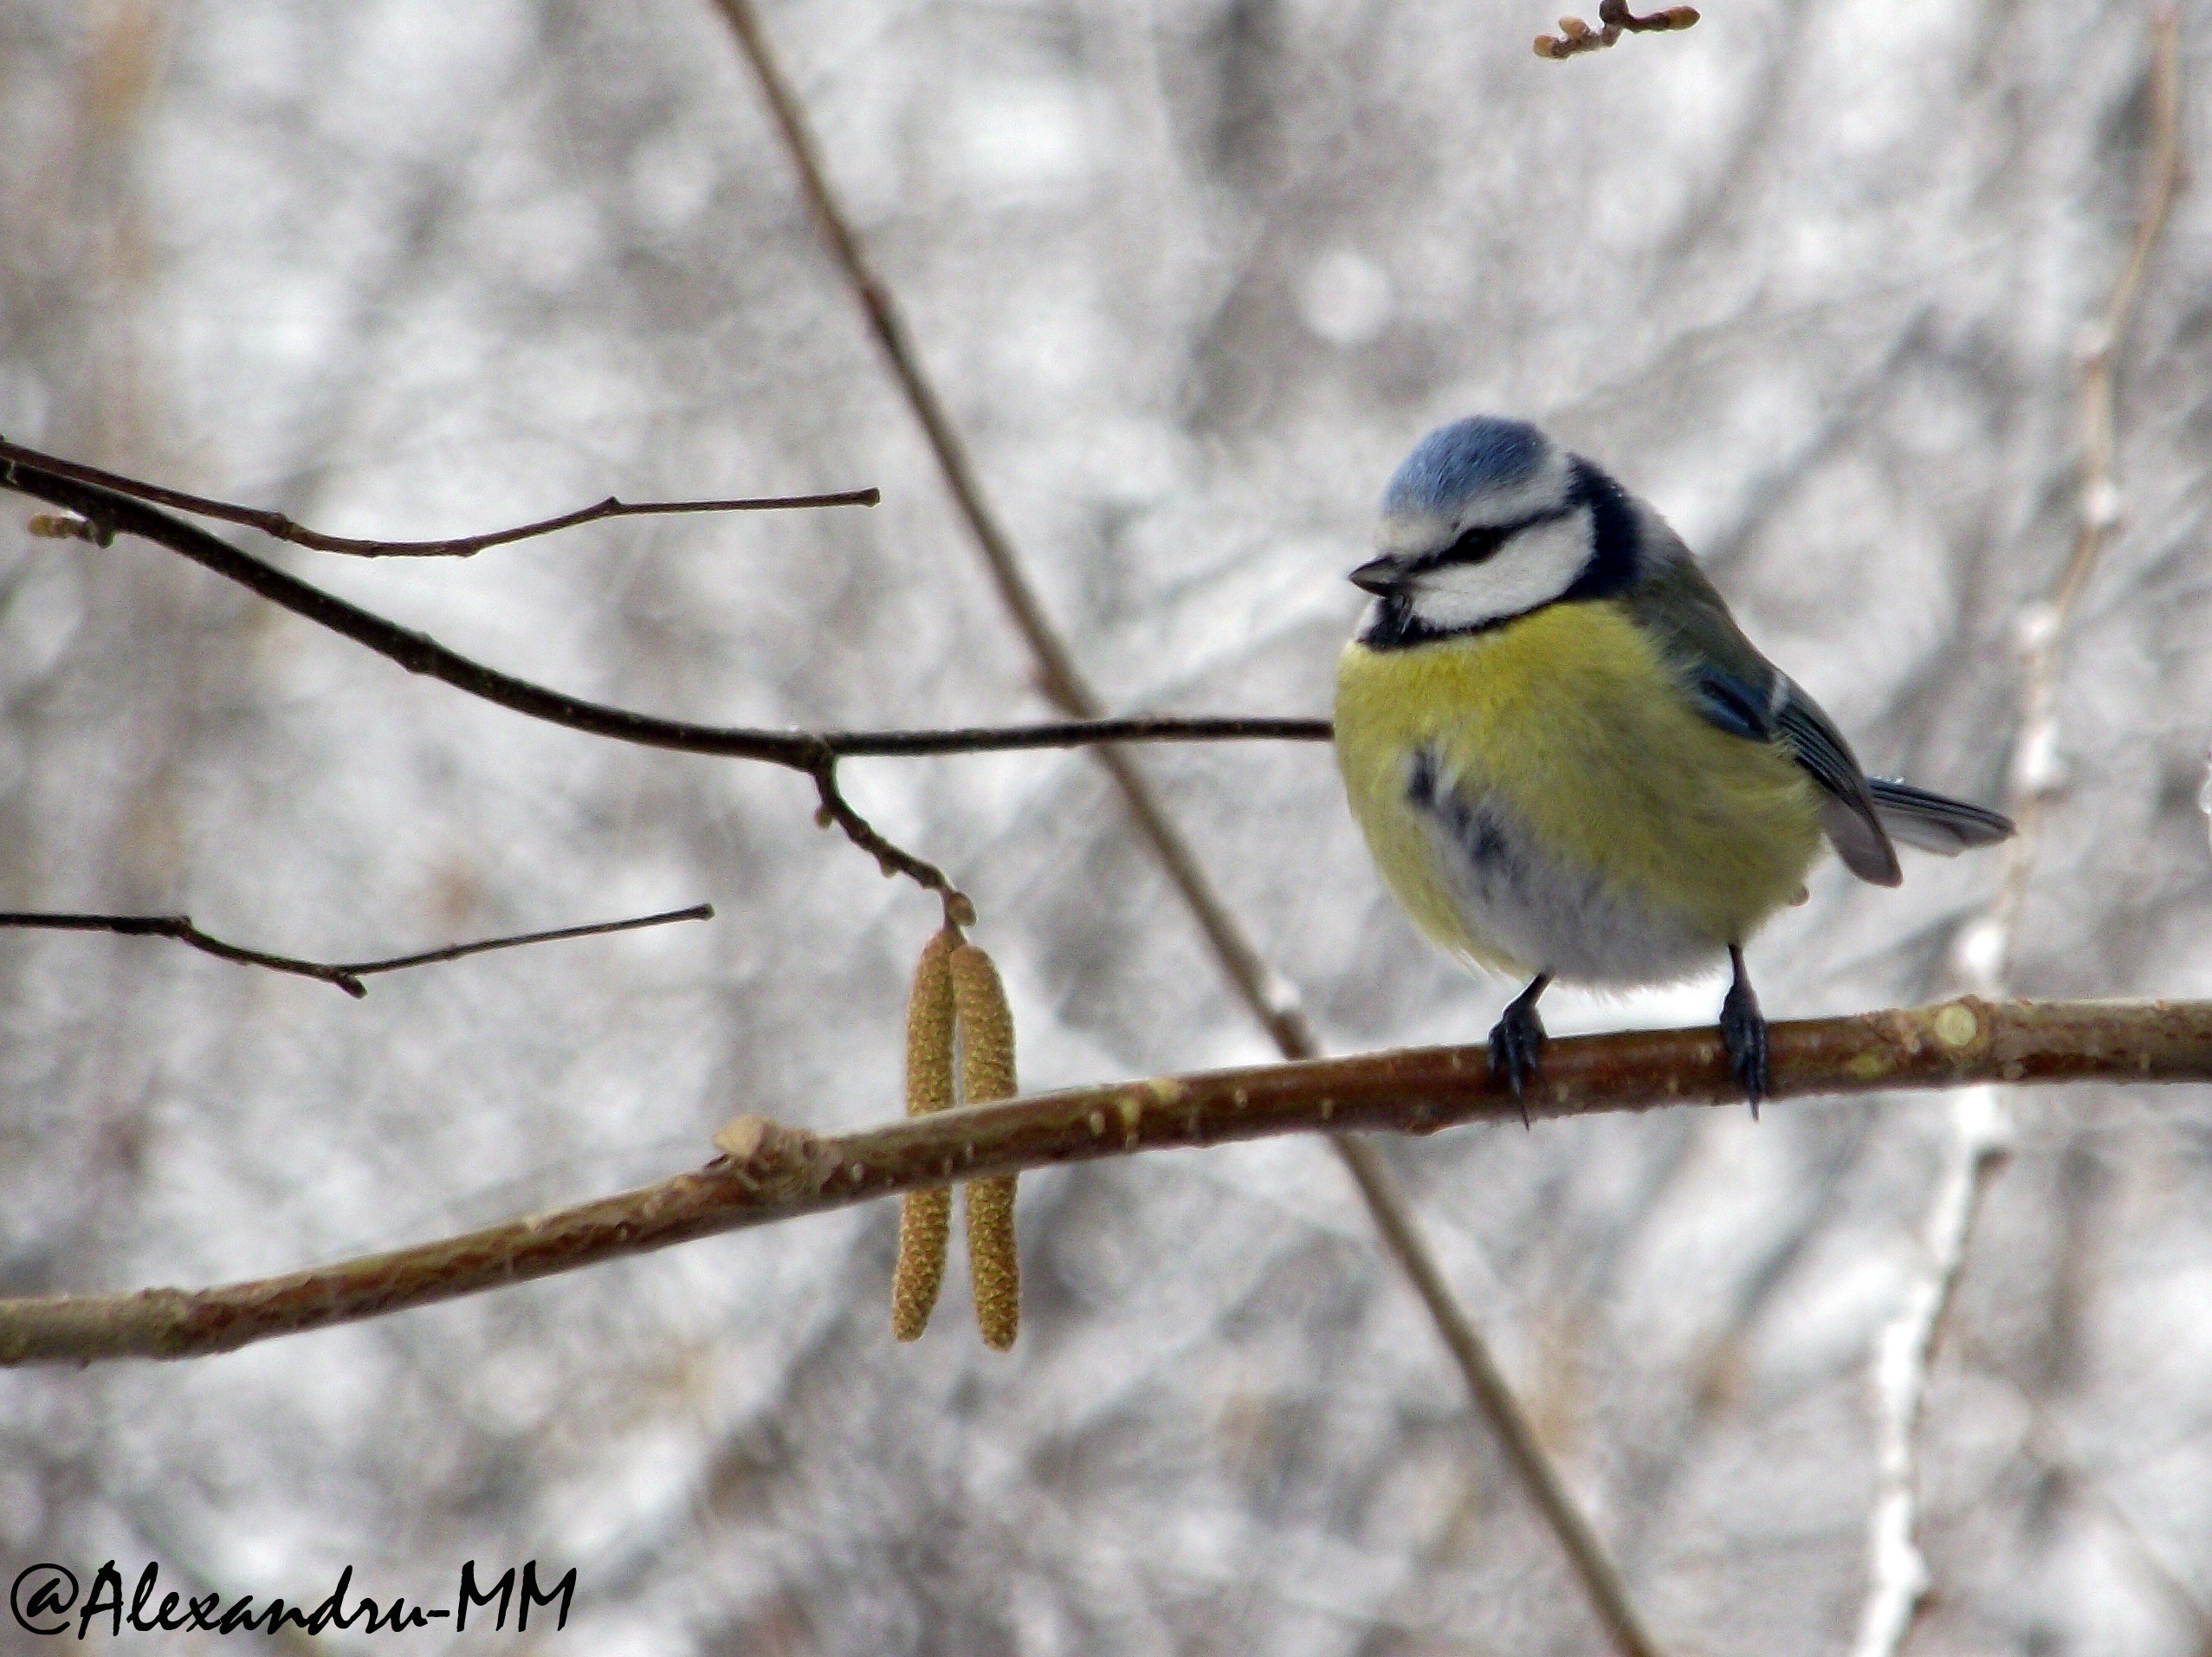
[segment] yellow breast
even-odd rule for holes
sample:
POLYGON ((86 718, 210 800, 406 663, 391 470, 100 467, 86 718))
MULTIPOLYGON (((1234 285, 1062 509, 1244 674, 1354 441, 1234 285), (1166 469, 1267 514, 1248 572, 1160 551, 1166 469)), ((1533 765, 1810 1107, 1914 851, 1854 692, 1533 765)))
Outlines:
POLYGON ((1533 972, 1551 965, 1490 936, 1438 859, 1434 826, 1407 799, 1413 755, 1427 751, 1439 783, 1519 823, 1530 844, 1609 896, 1670 918, 1716 950, 1743 939, 1796 891, 1821 844, 1814 784, 1780 745, 1750 741, 1717 729, 1698 714, 1644 632, 1612 601, 1554 605, 1487 632, 1380 652, 1352 643, 1339 662, 1335 747, 1351 806, 1385 878, 1420 927, 1446 947, 1499 968, 1533 972))

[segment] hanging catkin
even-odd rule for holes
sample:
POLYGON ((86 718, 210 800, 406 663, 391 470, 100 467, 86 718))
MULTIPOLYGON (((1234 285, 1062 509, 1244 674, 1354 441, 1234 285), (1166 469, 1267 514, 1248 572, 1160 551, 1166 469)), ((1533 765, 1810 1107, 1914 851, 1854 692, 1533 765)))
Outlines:
MULTIPOLYGON (((974 945, 963 943, 950 953, 950 974, 959 1031, 962 1102, 975 1104, 1013 1097, 1017 1091, 1012 1015, 999 976, 988 955, 974 945)), ((1015 1343, 1019 1322, 1019 1270, 1014 1225, 1015 1176, 1008 1175, 969 1181, 963 1189, 972 1289, 979 1329, 986 1345, 1003 1352, 1015 1343)))
MULTIPOLYGON (((954 1102, 954 1053, 955 1010, 950 961, 960 942, 959 932, 948 926, 929 939, 916 965, 908 1009, 906 1069, 907 1114, 916 1117, 945 1109, 954 1102)), ((898 1251, 892 1290, 892 1324, 896 1337, 903 1343, 918 1338, 926 1327, 940 1292, 948 1252, 952 1194, 948 1186, 909 1193, 902 1201, 898 1251)))

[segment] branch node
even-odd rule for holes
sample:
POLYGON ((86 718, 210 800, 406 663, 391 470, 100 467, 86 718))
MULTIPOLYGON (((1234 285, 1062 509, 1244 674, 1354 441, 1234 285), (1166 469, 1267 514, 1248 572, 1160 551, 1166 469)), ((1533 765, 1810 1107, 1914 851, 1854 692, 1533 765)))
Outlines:
POLYGON ((103 547, 111 546, 114 532, 111 527, 97 523, 80 514, 66 513, 35 513, 25 521, 26 531, 35 537, 45 539, 77 539, 103 547))
POLYGON ((747 1190, 776 1200, 790 1200, 818 1193, 825 1186, 836 1162, 816 1135, 750 1113, 734 1118, 713 1136, 713 1142, 728 1161, 728 1171, 747 1190))
POLYGON ((1690 5, 1674 5, 1649 15, 1640 16, 1629 10, 1625 0, 1601 0, 1598 13, 1602 23, 1617 31, 1639 32, 1677 32, 1696 25, 1701 16, 1698 10, 1690 5))

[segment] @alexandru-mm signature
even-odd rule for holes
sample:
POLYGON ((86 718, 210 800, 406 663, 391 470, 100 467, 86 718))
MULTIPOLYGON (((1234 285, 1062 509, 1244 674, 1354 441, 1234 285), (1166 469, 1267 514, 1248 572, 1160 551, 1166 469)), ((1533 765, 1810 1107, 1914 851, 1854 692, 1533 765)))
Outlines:
POLYGON ((493 1610, 492 1629, 503 1632, 510 1608, 516 1610, 515 1629, 527 1632, 531 1608, 559 1606, 555 1630, 565 1628, 578 1583, 574 1566, 547 1588, 541 1587, 534 1559, 521 1567, 519 1606, 515 1602, 519 1573, 512 1565, 487 1588, 481 1584, 474 1559, 463 1563, 453 1605, 411 1604, 401 1596, 384 1603, 365 1596, 350 1599, 353 1567, 345 1566, 330 1594, 310 1609, 273 1597, 258 1605, 249 1594, 226 1602, 214 1591, 189 1596, 159 1588, 159 1566, 146 1563, 128 1599, 114 1559, 100 1564, 87 1591, 68 1567, 51 1563, 35 1563, 18 1573, 10 1589, 10 1611, 16 1626, 33 1634, 87 1636, 98 1618, 106 1620, 110 1637, 120 1637, 126 1628, 139 1632, 276 1633, 287 1625, 316 1635, 332 1628, 373 1633, 419 1629, 450 1618, 456 1633, 467 1629, 471 1609, 493 1610))

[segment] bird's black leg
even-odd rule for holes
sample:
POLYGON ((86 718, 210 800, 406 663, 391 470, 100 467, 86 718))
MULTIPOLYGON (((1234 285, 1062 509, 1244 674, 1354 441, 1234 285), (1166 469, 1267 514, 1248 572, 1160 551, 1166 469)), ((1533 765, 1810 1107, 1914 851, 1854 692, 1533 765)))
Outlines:
POLYGON ((1719 1028, 1731 1070, 1746 1093, 1755 1121, 1760 1103, 1770 1091, 1768 1051, 1768 1027, 1747 976, 1741 947, 1731 943, 1729 951, 1734 978, 1721 1010, 1719 1028))
POLYGON ((1508 1006, 1489 1037, 1489 1058, 1492 1077, 1508 1085, 1521 1106, 1525 1127, 1530 1121, 1523 1094, 1523 1084, 1535 1070, 1537 1052, 1547 1036, 1535 1006, 1551 980, 1551 974, 1541 972, 1508 1006))

